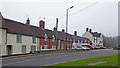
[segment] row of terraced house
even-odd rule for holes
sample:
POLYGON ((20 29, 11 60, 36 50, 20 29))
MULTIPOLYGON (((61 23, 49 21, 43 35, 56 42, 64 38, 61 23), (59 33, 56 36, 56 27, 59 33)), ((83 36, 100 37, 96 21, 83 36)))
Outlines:
POLYGON ((88 38, 84 37, 81 37, 77 35, 77 30, 76 32, 75 30, 73 35, 65 32, 65 31, 63 28, 61 31, 57 31, 56 27, 53 28, 53 30, 46 29, 45 26, 45 21, 41 20, 39 22, 39 27, 31 25, 30 26, 30 21, 28 18, 27 20, 25 24, 24 24, 20 22, 15 21, 8 19, 4 18, 0 12, 0 41, 1 39, 0 44, 0 51, 1 49, 0 54, 2 56, 6 55, 21 54, 30 53, 30 51, 47 50, 56 50, 56 45, 58 50, 72 49, 73 46, 78 45, 89 45, 93 42, 88 38), (57 36, 56 36, 56 32, 57 32, 57 36), (67 38, 66 40, 66 36, 67 34, 67 38), (67 39, 67 43, 66 41, 67 39), (57 37, 57 40, 56 38, 57 37))

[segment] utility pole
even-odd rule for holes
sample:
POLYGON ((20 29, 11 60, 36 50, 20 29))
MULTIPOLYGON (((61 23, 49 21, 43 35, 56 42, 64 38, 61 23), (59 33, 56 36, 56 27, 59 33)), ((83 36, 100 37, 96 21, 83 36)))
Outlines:
POLYGON ((57 40, 57 35, 58 23, 58 18, 56 18, 56 51, 58 49, 57 40))

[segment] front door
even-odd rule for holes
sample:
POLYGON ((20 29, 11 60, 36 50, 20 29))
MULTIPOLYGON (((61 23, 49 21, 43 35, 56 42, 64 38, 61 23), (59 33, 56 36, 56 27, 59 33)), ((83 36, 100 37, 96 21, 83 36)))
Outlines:
POLYGON ((8 55, 12 55, 12 46, 11 45, 7 45, 8 55))

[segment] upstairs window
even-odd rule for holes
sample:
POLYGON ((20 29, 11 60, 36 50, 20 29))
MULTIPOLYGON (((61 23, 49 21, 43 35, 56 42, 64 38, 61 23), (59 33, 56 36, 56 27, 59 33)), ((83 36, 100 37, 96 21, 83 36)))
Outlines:
POLYGON ((78 43, 80 43, 80 40, 78 40, 78 43))
POLYGON ((32 41, 35 45, 36 41, 36 37, 32 37, 32 41))
POLYGON ((46 33, 44 36, 44 41, 47 41, 48 37, 46 33))
POLYGON ((63 40, 65 41, 65 38, 63 36, 62 39, 63 40))
POLYGON ((81 40, 81 43, 83 43, 83 40, 81 40))
POLYGON ((84 40, 85 43, 87 43, 87 40, 84 40))
POLYGON ((52 36, 52 42, 56 41, 55 40, 55 36, 53 34, 52 36))
POLYGON ((16 42, 18 43, 22 43, 22 36, 20 35, 16 35, 16 42))
POLYGON ((94 43, 97 43, 97 37, 94 37, 94 43))

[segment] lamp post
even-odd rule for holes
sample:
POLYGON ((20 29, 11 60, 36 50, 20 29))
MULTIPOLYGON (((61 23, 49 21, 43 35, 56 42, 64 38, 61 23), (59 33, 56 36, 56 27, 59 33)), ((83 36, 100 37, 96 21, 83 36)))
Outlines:
POLYGON ((68 10, 73 8, 75 6, 72 6, 66 10, 66 51, 67 49, 67 37, 68 25, 68 10))

